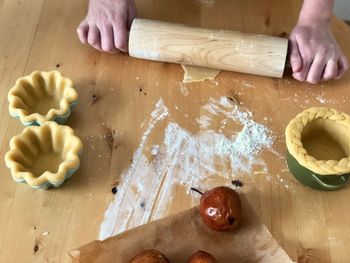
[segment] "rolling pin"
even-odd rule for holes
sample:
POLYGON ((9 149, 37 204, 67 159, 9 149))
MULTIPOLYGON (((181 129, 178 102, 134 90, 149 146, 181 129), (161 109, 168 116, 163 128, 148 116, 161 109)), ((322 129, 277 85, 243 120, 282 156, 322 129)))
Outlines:
POLYGON ((247 34, 239 32, 223 30, 215 30, 190 27, 183 25, 143 19, 134 19, 130 30, 129 41, 129 52, 130 56, 143 59, 199 66, 203 67, 268 76, 275 77, 282 77, 284 71, 287 53, 288 40, 283 38, 253 34, 247 34))

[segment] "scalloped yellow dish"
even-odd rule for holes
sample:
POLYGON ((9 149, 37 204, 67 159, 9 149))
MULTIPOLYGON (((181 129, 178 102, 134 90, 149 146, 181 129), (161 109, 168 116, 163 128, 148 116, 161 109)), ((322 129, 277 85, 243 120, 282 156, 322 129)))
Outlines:
POLYGON ((47 188, 51 186, 58 187, 67 179, 70 178, 79 167, 80 163, 79 156, 82 150, 82 143, 80 139, 73 134, 73 130, 67 126, 57 124, 56 122, 49 121, 40 126, 30 126, 25 128, 22 133, 12 138, 10 142, 10 150, 5 157, 6 166, 10 169, 13 179, 17 182, 25 182, 33 188, 47 188))
POLYGON ((10 115, 21 120, 22 123, 27 126, 32 125, 40 125, 46 121, 55 121, 63 125, 67 120, 73 107, 77 104, 78 94, 73 87, 73 83, 70 79, 63 77, 59 71, 44 72, 36 71, 29 75, 21 78, 17 80, 15 86, 8 92, 9 109, 10 115))

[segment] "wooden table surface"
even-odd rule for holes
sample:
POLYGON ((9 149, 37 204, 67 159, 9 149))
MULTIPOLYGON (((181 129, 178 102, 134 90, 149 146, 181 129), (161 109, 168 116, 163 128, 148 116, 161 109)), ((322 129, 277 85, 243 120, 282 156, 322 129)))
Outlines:
MULTIPOLYGON (((79 104, 72 114, 69 123, 84 143, 84 152, 81 158, 81 167, 71 180, 58 189, 48 190, 33 190, 23 184, 16 184, 12 179, 4 161, 0 162, 0 262, 71 262, 66 251, 98 238, 105 211, 114 197, 111 191, 112 187, 122 183, 121 174, 129 169, 135 151, 139 146, 146 128, 141 124, 146 123, 157 102, 162 98, 170 113, 171 120, 194 135, 200 131, 198 123, 194 121, 204 115, 203 106, 212 98, 217 99, 224 96, 234 96, 241 104, 242 109, 253 112, 253 120, 269 127, 275 136, 274 153, 263 154, 262 158, 269 170, 239 177, 245 182, 245 195, 261 219, 293 260, 305 262, 308 257, 317 262, 350 262, 350 219, 349 210, 350 188, 346 187, 336 192, 325 192, 315 191, 302 186, 287 172, 283 158, 275 158, 284 155, 284 129, 289 120, 305 108, 318 105, 329 106, 350 113, 349 97, 350 79, 349 72, 342 80, 312 85, 297 82, 287 73, 283 79, 276 79, 222 71, 215 81, 209 81, 183 86, 181 82, 183 72, 179 65, 137 60, 122 54, 103 54, 79 43, 75 31, 86 11, 88 1, 0 0, 0 67, 1 121, 0 136, 1 146, 0 159, 4 160, 10 138, 23 130, 23 126, 8 114, 7 92, 14 84, 16 79, 35 70, 48 70, 57 69, 74 81, 79 94, 79 104)), ((189 25, 275 35, 286 35, 295 24, 300 7, 300 1, 253 1, 220 1, 188 0, 169 1, 155 0, 143 1, 138 2, 140 17, 185 23, 189 25)), ((345 53, 350 59, 350 27, 334 18, 333 25, 334 33, 345 53)), ((158 218, 189 208, 193 204, 187 201, 189 193, 180 187, 171 204, 158 218)), ((147 140, 149 145, 162 143, 161 138, 165 126, 160 125, 147 140)), ((119 217, 121 223, 131 218, 119 217)))

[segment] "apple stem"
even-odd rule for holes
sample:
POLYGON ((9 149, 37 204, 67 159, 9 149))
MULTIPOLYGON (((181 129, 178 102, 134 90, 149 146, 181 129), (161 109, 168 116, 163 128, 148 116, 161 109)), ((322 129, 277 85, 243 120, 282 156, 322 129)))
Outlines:
POLYGON ((202 192, 195 188, 191 187, 191 190, 196 192, 202 195, 203 195, 203 192, 202 192))
POLYGON ((233 180, 232 183, 235 187, 242 187, 243 185, 243 183, 239 180, 233 180))

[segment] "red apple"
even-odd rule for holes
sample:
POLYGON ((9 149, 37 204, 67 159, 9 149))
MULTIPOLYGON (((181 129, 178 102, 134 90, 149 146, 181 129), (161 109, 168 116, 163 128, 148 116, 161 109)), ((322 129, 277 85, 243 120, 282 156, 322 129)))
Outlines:
POLYGON ((241 201, 238 193, 234 190, 228 187, 221 186, 208 191, 203 194, 200 199, 200 207, 199 209, 200 215, 204 223, 211 229, 217 231, 230 231, 236 228, 240 224, 241 220, 241 201))
POLYGON ((210 254, 204 251, 200 251, 202 250, 198 251, 194 254, 192 255, 188 261, 188 263, 217 263, 216 259, 210 254))
POLYGON ((130 263, 170 263, 168 259, 160 252, 156 250, 152 249, 148 249, 150 250, 145 250, 141 252, 131 259, 130 263))

